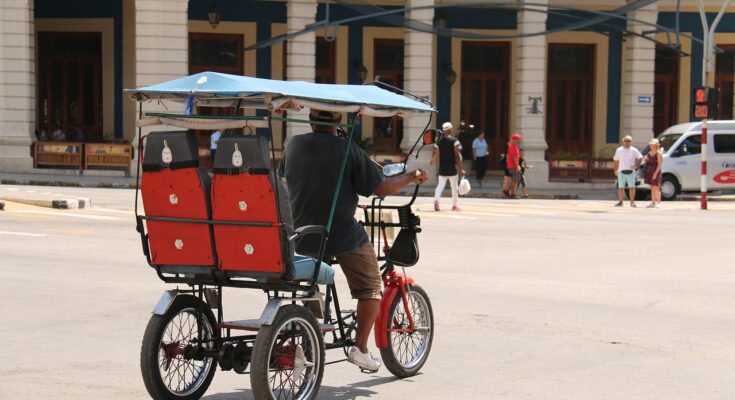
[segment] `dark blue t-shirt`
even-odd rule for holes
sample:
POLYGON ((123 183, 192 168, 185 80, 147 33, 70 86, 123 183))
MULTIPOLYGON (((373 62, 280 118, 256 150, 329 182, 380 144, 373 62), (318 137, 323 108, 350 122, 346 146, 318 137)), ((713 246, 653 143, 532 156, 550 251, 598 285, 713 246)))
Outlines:
MULTIPOLYGON (((287 144, 282 161, 279 167, 279 175, 285 177, 295 228, 310 225, 327 225, 329 213, 344 153, 347 146, 347 140, 330 134, 320 133, 309 133, 292 137, 287 144)), ((334 214, 334 218, 326 250, 326 255, 335 256, 349 252, 368 242, 368 238, 363 227, 354 219, 358 200, 358 194, 366 197, 371 195, 384 179, 377 167, 362 149, 353 142, 350 147, 349 158, 334 214)), ((316 256, 318 252, 319 236, 311 235, 297 242, 296 252, 305 255, 316 256)))

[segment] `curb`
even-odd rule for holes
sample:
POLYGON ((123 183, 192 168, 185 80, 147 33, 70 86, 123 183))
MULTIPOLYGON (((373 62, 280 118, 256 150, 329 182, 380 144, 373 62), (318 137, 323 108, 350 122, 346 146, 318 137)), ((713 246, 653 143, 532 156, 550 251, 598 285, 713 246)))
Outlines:
MULTIPOLYGON (((529 199, 558 200, 575 200, 579 199, 579 196, 575 194, 553 194, 533 193, 529 193, 529 199)), ((473 198, 496 199, 502 199, 501 193, 489 192, 471 192, 464 196, 459 196, 462 198, 473 198)), ((427 192, 420 191, 417 197, 434 197, 434 192, 425 191, 427 192)), ((412 196, 414 192, 406 192, 402 191, 395 194, 395 195, 406 196, 412 196)))
POLYGON ((29 179, 25 180, 7 179, 0 180, 0 184, 15 185, 49 186, 66 187, 102 188, 129 189, 135 189, 136 185, 135 182, 125 183, 99 182, 92 182, 60 181, 39 180, 29 179))
MULTIPOLYGON (((91 199, 84 198, 72 199, 55 199, 47 200, 31 199, 7 197, 3 197, 3 200, 13 202, 49 208, 60 209, 84 209, 91 205, 91 199)), ((4 208, 4 202, 2 207, 0 209, 4 208)))
MULTIPOLYGON (((717 202, 735 201, 735 196, 722 196, 720 197, 707 195, 707 201, 710 202, 710 201, 717 202)), ((687 201, 701 201, 701 196, 697 195, 678 195, 676 200, 687 201)))

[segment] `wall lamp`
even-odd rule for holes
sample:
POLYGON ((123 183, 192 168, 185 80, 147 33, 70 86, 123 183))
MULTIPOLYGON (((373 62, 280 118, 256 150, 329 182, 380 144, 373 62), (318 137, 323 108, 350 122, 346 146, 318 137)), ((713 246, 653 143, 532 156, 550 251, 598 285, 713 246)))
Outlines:
POLYGON ((451 86, 454 84, 457 78, 457 73, 453 70, 452 65, 452 63, 444 63, 443 66, 443 70, 444 68, 446 82, 451 86))
POLYGON ((208 11, 208 20, 213 29, 217 29, 216 28, 220 22, 221 16, 220 11, 218 7, 216 2, 213 2, 211 6, 208 11))
POLYGON ((363 62, 361 59, 353 59, 353 63, 352 64, 356 71, 361 83, 364 83, 367 77, 368 71, 363 62))

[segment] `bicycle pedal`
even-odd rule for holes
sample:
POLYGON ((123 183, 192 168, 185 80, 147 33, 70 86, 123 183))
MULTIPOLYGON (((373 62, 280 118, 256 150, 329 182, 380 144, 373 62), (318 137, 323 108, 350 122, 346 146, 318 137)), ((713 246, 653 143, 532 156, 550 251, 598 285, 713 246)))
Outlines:
POLYGON ((373 374, 378 372, 378 370, 371 370, 360 367, 360 372, 361 372, 365 374, 373 374))

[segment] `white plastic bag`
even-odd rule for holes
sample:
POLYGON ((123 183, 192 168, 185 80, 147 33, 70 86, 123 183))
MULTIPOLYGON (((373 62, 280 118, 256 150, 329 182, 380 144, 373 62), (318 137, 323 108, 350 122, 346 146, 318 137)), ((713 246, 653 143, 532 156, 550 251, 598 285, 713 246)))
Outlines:
POLYGON ((471 188, 470 182, 464 177, 461 178, 458 189, 459 195, 464 196, 470 192, 471 188))

